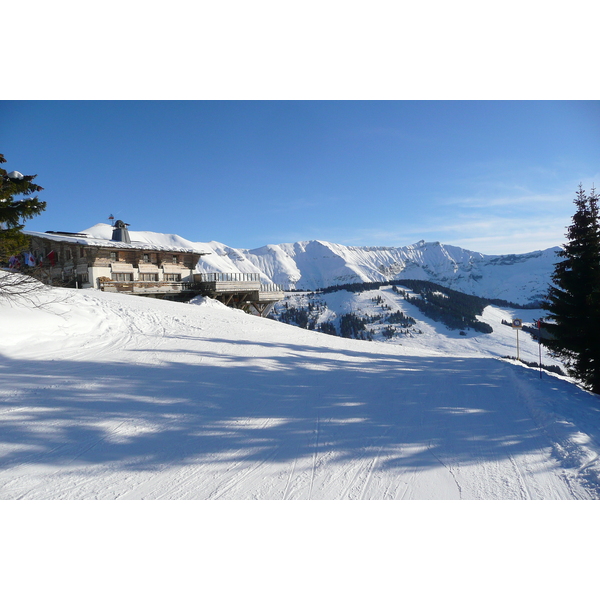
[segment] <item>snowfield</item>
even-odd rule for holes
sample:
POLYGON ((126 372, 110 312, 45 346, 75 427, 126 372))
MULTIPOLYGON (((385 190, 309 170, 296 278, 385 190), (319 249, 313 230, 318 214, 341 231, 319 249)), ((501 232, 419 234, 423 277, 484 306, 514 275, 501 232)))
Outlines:
MULTIPOLYGON (((330 336, 255 317, 202 298, 187 304, 94 291, 46 289, 38 295, 41 306, 0 304, 0 499, 21 499, 350 499, 598 499, 600 495, 600 401, 564 377, 543 373, 497 357, 514 353, 515 332, 498 322, 512 319, 512 311, 489 307, 482 318, 494 326, 494 334, 462 337, 412 312, 424 334, 394 343, 357 341, 330 336)), ((537 345, 522 332, 522 358, 537 360, 537 345)), ((519 314, 526 321, 536 316, 519 314)))

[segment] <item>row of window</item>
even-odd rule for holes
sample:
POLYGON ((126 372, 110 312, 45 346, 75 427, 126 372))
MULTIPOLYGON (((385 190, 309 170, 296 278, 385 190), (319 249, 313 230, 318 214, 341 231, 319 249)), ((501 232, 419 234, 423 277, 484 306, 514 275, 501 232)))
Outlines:
MULTIPOLYGON (((56 248, 54 251, 54 260, 59 262, 63 260, 68 261, 72 260, 76 255, 80 258, 86 258, 86 249, 80 246, 77 250, 69 248, 56 248)), ((32 252, 36 258, 42 258, 49 255, 52 251, 50 246, 44 246, 44 249, 36 249, 32 252)))
MULTIPOLYGON (((55 248, 55 260, 59 261, 71 261, 76 257, 83 259, 87 257, 87 250, 83 245, 76 248, 55 248)), ((115 251, 109 251, 110 261, 127 260, 132 258, 131 253, 127 253, 115 251)), ((157 254, 144 253, 140 261, 142 263, 157 264, 158 261, 157 254)), ((166 256, 162 262, 174 264, 182 264, 186 262, 176 254, 166 256)), ((50 253, 49 247, 45 247, 45 256, 50 253)), ((39 250, 34 250, 34 256, 41 255, 39 250)))
MULTIPOLYGON (((126 282, 134 281, 133 277, 133 273, 113 273, 113 281, 126 282)), ((139 281, 159 281, 158 277, 158 273, 139 273, 139 281)), ((181 274, 177 273, 165 273, 162 281, 181 281, 181 274)))
MULTIPOLYGON (((70 260, 74 257, 75 251, 76 250, 71 250, 70 248, 66 248, 65 251, 65 260, 70 260)), ((85 248, 82 246, 78 248, 78 252, 79 258, 85 258, 86 254, 85 248)), ((59 253, 59 260, 60 258, 60 251, 59 253)))
MULTIPOLYGON (((157 263, 157 258, 156 254, 150 254, 144 253, 140 262, 145 263, 157 263)), ((172 255, 166 259, 162 262, 170 262, 174 264, 178 264, 178 255, 172 255)), ((117 261, 119 257, 118 255, 119 253, 115 251, 110 251, 110 261, 117 261)))
MULTIPOLYGON (((141 262, 148 263, 152 262, 156 262, 156 255, 152 255, 152 257, 148 254, 143 254, 141 262)), ((167 258, 162 262, 170 262, 174 264, 178 264, 178 256, 176 255, 171 255, 168 260, 167 258)))

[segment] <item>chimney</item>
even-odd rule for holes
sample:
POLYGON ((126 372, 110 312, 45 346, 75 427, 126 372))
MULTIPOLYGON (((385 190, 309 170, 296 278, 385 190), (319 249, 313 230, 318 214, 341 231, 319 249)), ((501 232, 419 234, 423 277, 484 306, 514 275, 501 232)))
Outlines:
POLYGON ((124 223, 122 220, 117 220, 114 225, 114 228, 112 236, 112 241, 122 242, 130 244, 131 242, 128 230, 127 229, 128 224, 124 223))

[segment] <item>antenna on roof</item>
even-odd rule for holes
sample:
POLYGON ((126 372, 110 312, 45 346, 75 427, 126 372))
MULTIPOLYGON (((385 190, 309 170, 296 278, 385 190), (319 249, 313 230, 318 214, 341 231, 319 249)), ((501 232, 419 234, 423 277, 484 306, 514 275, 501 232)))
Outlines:
POLYGON ((113 214, 110 214, 108 218, 110 220, 111 224, 111 226, 113 226, 115 217, 114 218, 113 214))

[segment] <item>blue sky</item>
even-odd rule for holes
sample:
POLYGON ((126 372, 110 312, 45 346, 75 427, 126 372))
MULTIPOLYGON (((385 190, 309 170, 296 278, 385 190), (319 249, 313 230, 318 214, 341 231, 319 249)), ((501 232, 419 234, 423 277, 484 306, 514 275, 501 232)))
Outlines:
POLYGON ((580 181, 588 191, 593 182, 600 188, 600 101, 21 101, 0 101, 1 149, 9 169, 38 175, 36 182, 45 188, 40 197, 48 202, 46 213, 28 222, 26 229, 78 231, 107 220, 109 213, 131 224, 131 229, 176 233, 195 242, 216 240, 237 248, 255 248, 266 244, 316 239, 361 246, 402 246, 422 240, 439 241, 490 254, 527 252, 561 244, 573 210, 572 198, 580 181))

